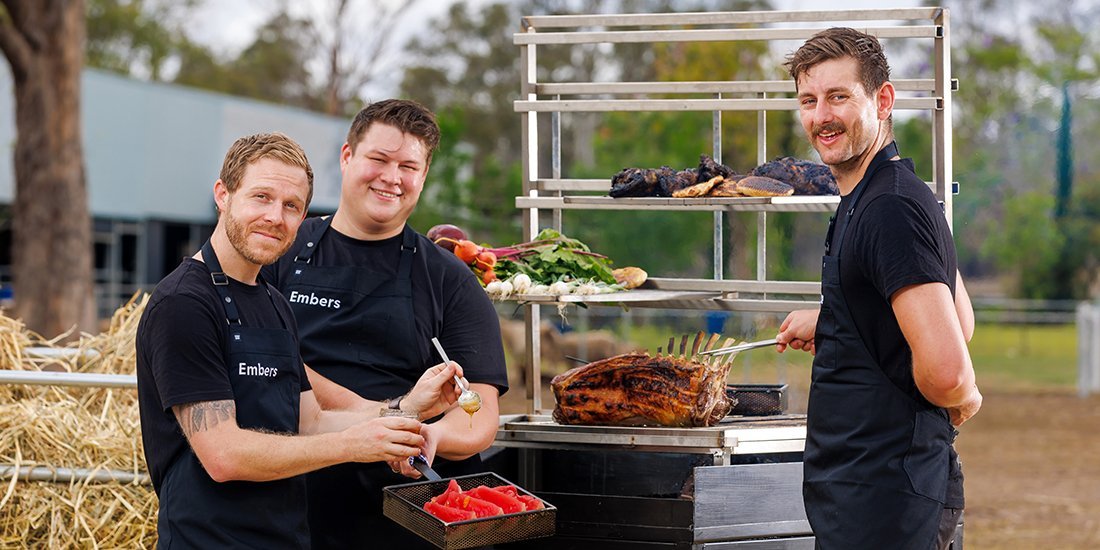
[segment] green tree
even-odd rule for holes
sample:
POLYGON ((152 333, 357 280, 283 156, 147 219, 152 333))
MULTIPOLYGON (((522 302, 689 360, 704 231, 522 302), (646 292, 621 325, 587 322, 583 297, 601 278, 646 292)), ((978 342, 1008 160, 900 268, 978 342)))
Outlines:
MULTIPOLYGON (((960 262, 965 275, 989 275, 1005 263, 990 255, 984 243, 989 234, 977 229, 1015 222, 1009 215, 1009 199, 1037 192, 1056 195, 1057 145, 1063 101, 1059 92, 1065 85, 1074 104, 1087 97, 1100 76, 1100 64, 1096 63, 1099 36, 1093 31, 1100 22, 1100 12, 1088 3, 1073 2, 1042 6, 1017 0, 947 1, 952 10, 953 68, 961 87, 955 95, 954 150, 955 179, 961 183, 961 193, 955 197, 955 223, 960 262)), ((1047 298, 1066 298, 1086 295, 1083 257, 1077 247, 1088 239, 1078 230, 1097 220, 1076 218, 1087 214, 1071 206, 1081 202, 1076 189, 1061 190, 1067 215, 1056 224, 1065 247, 1058 263, 1033 267, 1049 270, 1026 278, 1049 279, 1053 284, 1039 285, 1047 298)), ((1076 121, 1065 137, 1074 144, 1072 175, 1073 183, 1092 181, 1096 170, 1083 160, 1100 155, 1100 136, 1096 127, 1076 121)), ((1050 247, 1050 241, 1018 243, 1022 247, 1050 247)), ((1086 107, 1072 114, 1090 112, 1086 107)))
POLYGON ((179 29, 182 19, 195 7, 195 0, 188 0, 181 2, 169 2, 154 0, 88 0, 85 15, 87 38, 85 49, 85 61, 88 66, 132 76, 139 76, 156 81, 165 80, 165 66, 177 55, 180 49, 190 46, 185 36, 179 29))
POLYGON ((1057 264, 1065 237, 1055 223, 1053 213, 1055 199, 1047 193, 1033 191, 1020 195, 1009 197, 1004 203, 1005 214, 1013 223, 993 224, 984 231, 986 238, 983 250, 993 261, 1002 275, 1009 279, 1007 284, 1019 297, 1037 299, 1050 297, 1059 283, 1048 276, 1057 264))

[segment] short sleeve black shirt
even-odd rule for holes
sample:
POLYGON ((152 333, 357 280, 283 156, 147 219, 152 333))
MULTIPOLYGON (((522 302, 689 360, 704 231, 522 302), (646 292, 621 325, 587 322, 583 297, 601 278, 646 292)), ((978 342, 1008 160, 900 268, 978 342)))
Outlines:
MULTIPOLYGON (((225 313, 204 263, 188 257, 178 267, 157 285, 140 320, 136 339, 139 404, 145 455, 155 489, 159 490, 166 474, 183 454, 192 452, 172 411, 173 406, 196 402, 234 399, 226 367, 227 325, 225 313)), ((291 333, 297 338, 292 314, 286 300, 273 289, 274 301, 263 285, 247 285, 230 279, 230 291, 237 304, 243 326, 283 329, 283 320, 289 320, 291 333), (272 307, 273 301, 279 313, 272 307)), ((300 376, 302 392, 311 390, 304 369, 300 376)))
MULTIPOLYGON (((912 353, 893 312, 890 299, 896 292, 910 285, 929 283, 945 283, 954 296, 957 267, 957 259, 952 234, 941 206, 926 184, 914 174, 911 159, 885 163, 864 185, 868 185, 850 219, 851 230, 846 231, 840 259, 841 288, 863 343, 894 384, 919 402, 928 403, 916 386, 912 373, 912 353)), ((956 464, 952 464, 947 503, 950 507, 962 507, 962 480, 956 464)), ((854 192, 843 197, 838 208, 838 224, 844 223, 854 192)), ((833 234, 840 235, 840 225, 833 234)))
MULTIPOLYGON (((411 271, 414 315, 416 334, 413 340, 420 348, 419 356, 425 358, 424 364, 407 371, 406 387, 366 396, 375 399, 394 396, 411 388, 424 370, 441 361, 431 342, 432 337, 438 337, 450 359, 462 365, 465 376, 470 382, 495 385, 502 395, 509 389, 498 317, 494 307, 471 270, 451 253, 439 247, 422 235, 417 234, 416 250, 411 271)), ((352 266, 370 269, 375 273, 396 276, 401 250, 401 235, 378 241, 357 240, 329 227, 310 260, 317 266, 352 266)), ((306 239, 323 220, 315 217, 307 219, 299 229, 297 240, 290 250, 276 263, 263 269, 264 278, 281 290, 285 289, 297 254, 305 244, 306 239)), ((324 366, 334 358, 302 356, 306 363, 324 374, 324 366)), ((364 386, 368 388, 379 381, 366 380, 364 386)), ((310 334, 302 332, 301 338, 308 342, 310 334)), ((365 342, 377 339, 364 335, 365 342)), ((365 369, 362 376, 372 376, 365 369)))

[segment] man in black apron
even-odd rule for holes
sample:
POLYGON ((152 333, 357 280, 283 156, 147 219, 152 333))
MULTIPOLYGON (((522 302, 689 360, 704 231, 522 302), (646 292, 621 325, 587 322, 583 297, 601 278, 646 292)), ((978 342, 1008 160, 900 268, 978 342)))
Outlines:
MULTIPOLYGON (((286 251, 303 219, 312 193, 312 173, 302 148, 282 134, 259 134, 238 139, 229 150, 213 192, 220 217, 210 241, 157 285, 139 324, 136 343, 139 405, 146 462, 159 499, 158 548, 308 548, 310 544, 305 505, 305 479, 300 474, 337 463, 403 460, 420 452, 425 443, 415 419, 374 416, 321 411, 304 372, 293 315, 286 300, 258 276, 261 266, 272 262, 286 251)), ((462 371, 454 366, 440 367, 425 375, 408 399, 437 412, 455 401, 453 375, 462 371)))
MULTIPOLYGON (((288 298, 301 332, 303 358, 317 397, 324 408, 360 409, 362 399, 395 399, 404 394, 427 368, 441 361, 430 340, 437 337, 450 359, 461 364, 472 389, 480 393, 483 407, 472 416, 457 407, 423 427, 436 471, 446 477, 483 471, 477 454, 492 444, 498 427, 498 396, 508 388, 499 324, 495 309, 469 267, 406 224, 418 201, 441 133, 432 112, 412 101, 386 100, 369 104, 356 115, 340 154, 342 179, 340 204, 332 216, 305 220, 290 251, 274 265, 264 269, 264 276, 288 298)), ((382 488, 405 480, 383 464, 344 464, 307 475, 310 524, 315 548, 433 548, 429 544, 382 515, 382 488)), ((409 466, 397 463, 402 472, 409 466)))
POLYGON ((877 38, 851 29, 829 29, 814 36, 787 60, 797 87, 801 122, 815 150, 836 176, 842 197, 828 230, 822 269, 822 303, 819 310, 793 311, 780 327, 778 350, 789 346, 815 353, 807 416, 807 437, 804 458, 804 503, 819 549, 944 549, 950 544, 963 507, 962 474, 953 445, 957 426, 976 413, 982 403, 966 344, 973 331, 973 313, 958 271, 950 228, 934 195, 915 173, 911 159, 900 159, 892 136, 891 115, 895 97, 885 57, 877 38))

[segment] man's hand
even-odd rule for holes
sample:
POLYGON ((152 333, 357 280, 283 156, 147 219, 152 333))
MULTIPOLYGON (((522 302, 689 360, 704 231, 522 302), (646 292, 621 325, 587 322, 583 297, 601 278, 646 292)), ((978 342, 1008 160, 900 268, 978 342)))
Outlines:
POLYGON ((421 425, 418 421, 408 418, 394 416, 375 418, 350 426, 342 432, 347 438, 349 450, 354 462, 405 461, 410 457, 419 454, 426 441, 419 433, 421 425))
MULTIPOLYGON (((424 456, 429 465, 433 464, 436 453, 436 449, 439 436, 433 431, 439 424, 423 424, 420 433, 425 441, 424 445, 420 448, 420 454, 424 456)), ((420 472, 411 466, 408 460, 390 461, 389 463, 390 467, 393 471, 414 479, 418 479, 422 476, 420 472)))
POLYGON ((961 405, 957 407, 952 407, 947 409, 949 413, 952 425, 956 427, 960 426, 978 412, 983 402, 983 396, 975 386, 969 399, 961 405))
POLYGON ((809 352, 812 356, 816 354, 816 347, 814 341, 817 323, 820 309, 800 310, 792 311, 784 320, 776 337, 777 343, 776 348, 778 352, 782 353, 789 347, 809 352))
POLYGON ((402 410, 418 413, 420 419, 428 419, 444 412, 456 402, 461 391, 454 382, 454 376, 463 376, 462 367, 456 363, 451 361, 436 365, 426 370, 409 393, 401 401, 400 406, 402 410))

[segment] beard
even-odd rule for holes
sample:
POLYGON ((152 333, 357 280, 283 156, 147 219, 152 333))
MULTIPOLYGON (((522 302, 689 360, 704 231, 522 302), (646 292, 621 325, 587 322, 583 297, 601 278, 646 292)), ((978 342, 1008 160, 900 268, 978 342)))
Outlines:
POLYGON ((240 256, 252 263, 260 265, 268 265, 273 263, 281 257, 290 247, 294 243, 283 232, 270 229, 264 231, 278 237, 281 244, 277 246, 259 247, 250 247, 248 241, 250 228, 232 215, 231 208, 227 207, 225 212, 226 220, 226 232, 230 243, 240 256))
POLYGON ((810 133, 811 143, 817 144, 817 137, 822 133, 829 133, 842 132, 847 146, 847 152, 832 151, 833 158, 827 158, 819 149, 818 151, 823 163, 832 168, 835 173, 853 172, 859 168, 864 157, 873 144, 874 136, 866 131, 867 126, 857 123, 854 127, 850 128, 840 121, 834 121, 822 125, 814 126, 810 133))

